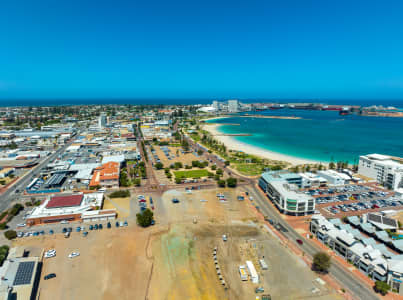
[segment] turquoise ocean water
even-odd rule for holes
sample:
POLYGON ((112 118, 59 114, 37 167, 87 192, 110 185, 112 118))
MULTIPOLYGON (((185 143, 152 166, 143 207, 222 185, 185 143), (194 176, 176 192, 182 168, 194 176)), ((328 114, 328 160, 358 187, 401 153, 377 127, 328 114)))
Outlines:
POLYGON ((233 138, 242 142, 268 150, 296 157, 327 162, 343 160, 352 163, 357 163, 359 156, 371 153, 377 153, 403 157, 403 118, 368 117, 353 115, 340 116, 336 111, 317 111, 281 109, 279 110, 270 110, 258 113, 264 115, 295 116, 303 118, 294 120, 278 119, 250 118, 233 117, 215 120, 216 123, 237 123, 241 126, 222 125, 217 129, 221 132, 231 134, 243 133, 252 134, 252 136, 238 136, 233 138))

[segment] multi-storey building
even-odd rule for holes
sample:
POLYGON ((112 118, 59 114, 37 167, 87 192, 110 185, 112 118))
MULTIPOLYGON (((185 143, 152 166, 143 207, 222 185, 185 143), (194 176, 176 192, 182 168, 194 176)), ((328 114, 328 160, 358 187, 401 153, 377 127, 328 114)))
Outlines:
POLYGON ((389 188, 393 190, 397 190, 403 187, 403 163, 393 159, 390 156, 377 154, 369 154, 371 155, 360 156, 358 168, 358 173, 364 176, 374 179, 379 183, 384 185, 389 188))
POLYGON ((259 185, 269 198, 277 207, 282 213, 292 215, 304 215, 313 213, 315 209, 315 202, 314 198, 297 190, 301 187, 302 181, 302 177, 297 174, 271 171, 269 172, 263 173, 259 181, 259 185))

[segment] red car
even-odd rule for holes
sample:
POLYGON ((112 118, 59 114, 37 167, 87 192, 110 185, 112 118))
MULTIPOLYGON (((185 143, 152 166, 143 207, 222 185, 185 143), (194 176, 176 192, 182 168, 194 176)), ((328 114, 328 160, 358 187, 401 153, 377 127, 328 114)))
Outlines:
POLYGON ((296 242, 300 245, 304 244, 302 243, 304 242, 300 239, 297 239, 296 242))

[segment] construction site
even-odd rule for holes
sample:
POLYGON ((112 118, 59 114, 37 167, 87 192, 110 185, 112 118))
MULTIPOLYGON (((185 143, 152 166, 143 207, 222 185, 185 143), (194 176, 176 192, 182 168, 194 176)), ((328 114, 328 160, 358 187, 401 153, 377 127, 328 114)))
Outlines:
MULTIPOLYGON (((56 273, 57 277, 50 280, 41 280, 38 289, 39 299, 148 299, 152 300, 169 299, 255 299, 270 295, 272 299, 294 299, 315 297, 315 299, 341 299, 340 295, 325 283, 321 283, 303 260, 294 255, 256 219, 248 201, 241 201, 236 198, 242 192, 238 189, 228 189, 200 190, 191 192, 183 190, 171 190, 166 192, 159 198, 154 196, 156 225, 146 228, 139 228, 132 217, 128 215, 129 227, 114 227, 91 232, 85 237, 74 231, 69 239, 60 234, 49 236, 30 237, 16 241, 14 245, 45 250, 56 249, 56 257, 44 259, 41 277, 49 273, 56 273), (74 251, 79 251, 79 257, 70 258, 67 256, 74 251), (240 271, 240 267, 246 269, 246 277, 240 271), (255 274, 250 273, 251 264, 255 270, 255 274)), ((127 201, 137 201, 133 198, 127 201)))

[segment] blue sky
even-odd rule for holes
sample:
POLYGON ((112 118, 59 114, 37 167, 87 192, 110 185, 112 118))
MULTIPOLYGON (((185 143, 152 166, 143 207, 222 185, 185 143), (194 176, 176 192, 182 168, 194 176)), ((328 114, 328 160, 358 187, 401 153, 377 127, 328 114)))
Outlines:
POLYGON ((267 1, 209 1, 101 1, 42 1, 20 0, 3 2, 0 6, 0 99, 43 98, 209 98, 332 99, 342 98, 355 99, 403 99, 403 1, 344 1, 267 1))

